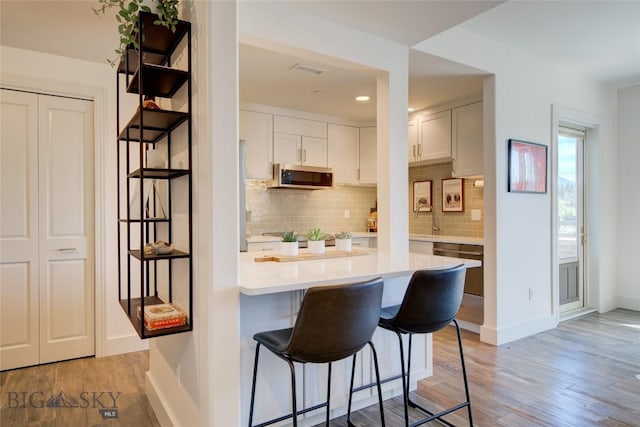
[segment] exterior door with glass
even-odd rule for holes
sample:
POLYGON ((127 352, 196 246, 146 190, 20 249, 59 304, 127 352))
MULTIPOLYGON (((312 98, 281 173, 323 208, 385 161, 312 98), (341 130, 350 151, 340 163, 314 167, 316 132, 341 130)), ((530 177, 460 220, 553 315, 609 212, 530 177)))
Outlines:
POLYGON ((585 267, 584 248, 586 241, 586 235, 584 225, 584 150, 585 131, 560 126, 558 138, 557 216, 557 236, 559 283, 559 294, 560 312, 565 313, 583 308, 585 304, 585 267))

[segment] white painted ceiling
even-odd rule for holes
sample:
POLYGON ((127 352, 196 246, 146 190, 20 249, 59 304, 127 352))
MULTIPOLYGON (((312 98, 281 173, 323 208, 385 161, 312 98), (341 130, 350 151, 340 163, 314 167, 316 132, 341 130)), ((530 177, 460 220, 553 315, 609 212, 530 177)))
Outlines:
MULTIPOLYGON (((617 87, 640 83, 640 0, 509 1, 505 3, 486 1, 413 1, 311 0, 307 1, 278 1, 282 6, 410 46, 455 25, 587 75, 617 87)), ((297 75, 288 68, 298 62, 309 63, 298 58, 247 46, 240 46, 240 95, 242 101, 277 105, 283 107, 339 116, 360 121, 375 118, 375 97, 369 105, 356 104, 350 100, 357 93, 368 91, 375 95, 375 82, 371 76, 317 63, 310 63, 328 71, 318 76, 297 75)), ((96 17, 90 9, 98 3, 94 0, 58 1, 0 0, 0 44, 104 63, 106 58, 112 58, 117 42, 116 23, 112 15, 96 17)), ((413 51, 410 58, 410 105, 423 108, 466 96, 481 90, 482 71, 413 51)))

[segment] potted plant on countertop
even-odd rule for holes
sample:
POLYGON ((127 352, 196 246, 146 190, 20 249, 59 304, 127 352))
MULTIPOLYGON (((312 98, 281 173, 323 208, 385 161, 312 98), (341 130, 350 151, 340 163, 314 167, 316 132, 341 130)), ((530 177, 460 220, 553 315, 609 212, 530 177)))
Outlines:
POLYGON ((322 232, 320 228, 313 228, 308 231, 305 235, 308 241, 308 248, 310 253, 315 254, 323 254, 325 251, 325 240, 330 236, 323 232, 322 232))
POLYGON ((292 230, 281 233, 281 237, 280 254, 286 256, 298 256, 298 239, 299 235, 292 230))
POLYGON ((348 252, 352 252, 352 232, 342 232, 335 234, 335 245, 336 251, 348 252))

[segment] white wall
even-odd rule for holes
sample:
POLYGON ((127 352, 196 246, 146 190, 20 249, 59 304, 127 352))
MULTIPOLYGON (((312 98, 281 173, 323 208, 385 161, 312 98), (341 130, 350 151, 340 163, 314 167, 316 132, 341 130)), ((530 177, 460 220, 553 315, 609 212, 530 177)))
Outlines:
POLYGON ((103 356, 148 348, 147 343, 140 340, 130 324, 118 302, 117 285, 117 271, 116 166, 116 138, 115 125, 116 117, 115 86, 116 72, 109 65, 96 63, 12 48, 0 45, 0 84, 5 87, 62 95, 75 96, 94 99, 95 129, 95 218, 96 266, 95 276, 96 302, 96 355, 103 356))
POLYGON ((616 194, 615 153, 615 92, 575 73, 564 70, 462 29, 454 28, 417 45, 419 50, 484 70, 495 75, 485 81, 485 121, 494 121, 495 128, 485 132, 485 323, 481 330, 481 339, 498 345, 553 327, 557 324, 557 298, 553 284, 551 194, 520 194, 507 192, 507 142, 510 137, 549 145, 550 161, 553 157, 551 106, 559 106, 597 118, 598 127, 590 139, 589 178, 592 192, 599 197, 590 199, 588 226, 591 232, 589 254, 591 266, 589 276, 593 292, 590 304, 603 311, 613 308, 615 265, 616 244, 614 223, 606 218, 615 217, 616 194))
POLYGON ((618 90, 618 138, 619 142, 618 153, 618 198, 616 223, 617 227, 618 258, 617 267, 618 278, 617 305, 621 307, 640 311, 640 264, 638 260, 640 256, 640 247, 638 243, 640 239, 640 169, 637 164, 640 159, 640 84, 618 90))

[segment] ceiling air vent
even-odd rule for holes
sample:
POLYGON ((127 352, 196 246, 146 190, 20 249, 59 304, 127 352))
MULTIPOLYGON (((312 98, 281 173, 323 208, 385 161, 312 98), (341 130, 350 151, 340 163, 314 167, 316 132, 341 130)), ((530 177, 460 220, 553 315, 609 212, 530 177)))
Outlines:
POLYGON ((322 73, 326 71, 326 70, 307 65, 301 64, 297 64, 293 65, 290 69, 291 70, 295 70, 316 75, 322 74, 322 73))

